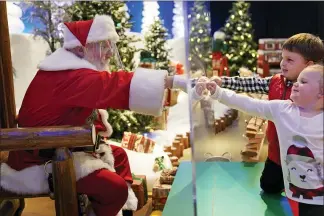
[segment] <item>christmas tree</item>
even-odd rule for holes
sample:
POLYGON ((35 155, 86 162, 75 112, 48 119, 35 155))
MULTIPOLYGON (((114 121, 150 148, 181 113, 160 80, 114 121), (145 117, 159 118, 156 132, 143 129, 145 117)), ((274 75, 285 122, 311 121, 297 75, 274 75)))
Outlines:
POLYGON ((201 1, 195 1, 191 10, 191 14, 187 17, 190 19, 189 30, 189 37, 190 43, 189 58, 191 70, 196 70, 201 69, 205 71, 211 67, 211 51, 212 43, 210 23, 210 15, 205 6, 205 2, 201 1))
POLYGON ((152 57, 156 59, 156 69, 160 69, 167 70, 169 69, 169 55, 170 49, 166 48, 166 44, 168 36, 167 30, 163 25, 161 20, 157 18, 156 18, 149 28, 146 34, 145 35, 145 48, 150 52, 151 52, 152 57))
MULTIPOLYGON (((122 1, 76 1, 67 11, 72 21, 85 20, 92 19, 96 14, 101 15, 110 15, 115 23, 117 32, 121 39, 117 42, 117 46, 121 59, 126 71, 132 71, 135 67, 133 60, 134 54, 138 51, 135 47, 129 44, 140 41, 133 36, 129 36, 124 34, 131 29, 132 25, 130 21, 131 17, 128 13, 128 9, 126 3, 122 1)), ((119 68, 112 61, 110 67, 111 71, 117 71, 119 68)))
MULTIPOLYGON (((123 63, 129 71, 134 69, 133 60, 134 53, 137 51, 134 46, 131 46, 130 43, 138 41, 134 37, 130 37, 124 34, 132 27, 132 23, 130 23, 130 17, 126 10, 128 10, 125 2, 119 1, 77 1, 68 10, 71 20, 75 21, 92 19, 96 14, 105 15, 110 15, 112 18, 116 26, 116 30, 120 38, 119 42, 117 44, 118 49, 123 63)), ((112 126, 114 132, 111 137, 112 139, 121 140, 124 131, 134 132, 132 133, 148 132, 154 124, 153 123, 153 117, 139 114, 125 110, 120 110, 108 109, 109 117, 109 122, 112 126)), ((111 71, 116 71, 121 68, 114 67, 111 71)))
POLYGON ((52 54, 55 50, 63 45, 63 30, 60 26, 61 23, 66 20, 65 9, 72 4, 70 1, 63 2, 57 1, 26 1, 20 3, 20 7, 24 10, 28 10, 31 6, 34 9, 29 18, 31 22, 36 22, 41 24, 33 28, 33 33, 35 38, 40 37, 46 41, 49 46, 49 51, 48 49, 47 54, 52 54))
POLYGON ((253 29, 249 12, 250 3, 241 1, 237 2, 234 2, 231 10, 230 11, 230 15, 227 21, 223 30, 226 35, 225 43, 227 44, 228 48, 227 55, 229 62, 230 71, 232 76, 238 75, 239 68, 245 67, 254 72, 256 71, 257 53, 257 45, 253 38, 253 29))

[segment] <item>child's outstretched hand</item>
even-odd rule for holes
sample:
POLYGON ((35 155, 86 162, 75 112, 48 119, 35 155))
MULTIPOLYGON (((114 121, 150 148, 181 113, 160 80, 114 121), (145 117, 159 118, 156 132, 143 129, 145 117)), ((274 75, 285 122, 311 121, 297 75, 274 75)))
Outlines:
POLYGON ((215 94, 217 86, 216 82, 214 81, 208 81, 210 82, 206 83, 206 87, 210 92, 211 95, 215 94))
POLYGON ((206 83, 210 82, 209 81, 209 79, 208 78, 203 76, 204 77, 199 78, 196 84, 195 89, 198 96, 202 96, 203 93, 206 89, 206 83))
POLYGON ((215 83, 219 86, 222 86, 222 79, 221 78, 217 76, 214 76, 210 78, 210 82, 211 81, 217 82, 215 83))

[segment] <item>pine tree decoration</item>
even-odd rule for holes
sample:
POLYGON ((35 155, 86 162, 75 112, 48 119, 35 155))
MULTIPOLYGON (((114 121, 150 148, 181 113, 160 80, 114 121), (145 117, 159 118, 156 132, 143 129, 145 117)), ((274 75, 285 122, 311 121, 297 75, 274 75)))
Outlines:
POLYGON ((187 17, 190 19, 189 30, 190 49, 189 54, 189 58, 191 70, 195 71, 201 69, 205 71, 209 68, 211 68, 211 51, 212 43, 210 23, 210 15, 205 6, 205 2, 201 1, 195 1, 192 9, 191 10, 191 14, 187 17))
MULTIPOLYGON (((96 14, 104 15, 110 15, 115 23, 117 32, 121 38, 117 44, 117 45, 121 58, 126 70, 130 71, 134 69, 133 60, 134 53, 137 51, 134 46, 131 46, 130 43, 138 41, 133 37, 125 36, 125 32, 132 27, 132 23, 129 22, 130 18, 127 12, 127 8, 125 2, 121 1, 77 1, 68 10, 72 21, 92 19, 96 14)), ((124 132, 127 131, 135 133, 148 132, 154 124, 153 121, 154 117, 138 114, 131 111, 108 109, 109 117, 109 123, 112 125, 113 131, 111 138, 117 140, 121 140, 124 132)), ((121 68, 112 67, 111 70, 116 71, 121 68)))
MULTIPOLYGON (((129 71, 133 70, 135 66, 133 60, 134 55, 137 50, 135 47, 129 44, 140 41, 133 36, 128 36, 124 33, 130 30, 133 24, 130 21, 130 16, 128 13, 128 9, 125 2, 121 1, 77 1, 68 9, 68 13, 73 21, 93 19, 96 14, 101 15, 110 15, 115 23, 117 32, 121 39, 117 43, 117 47, 125 70, 129 71)), ((111 71, 116 71, 120 69, 111 61, 111 71)))
POLYGON ((33 30, 34 38, 39 37, 46 41, 49 46, 49 50, 47 51, 47 55, 52 53, 63 45, 63 29, 59 27, 61 23, 66 20, 65 9, 71 5, 71 1, 62 2, 58 1, 24 1, 19 4, 23 10, 28 10, 31 6, 33 9, 29 18, 31 22, 36 22, 42 24, 34 27, 33 30))
POLYGON ((167 70, 169 69, 169 52, 172 50, 167 48, 167 44, 166 44, 168 36, 167 30, 163 25, 162 21, 159 19, 155 19, 153 23, 149 28, 148 32, 145 35, 145 48, 150 52, 151 52, 153 58, 157 59, 156 65, 156 69, 160 69, 167 70))
POLYGON ((250 14, 249 13, 250 3, 241 1, 237 2, 234 2, 231 10, 230 11, 230 15, 227 21, 223 30, 227 37, 226 36, 225 42, 228 47, 227 56, 229 60, 229 64, 231 75, 234 76, 238 75, 239 68, 245 67, 254 72, 256 72, 257 54, 257 45, 253 38, 253 33, 254 31, 252 26, 250 14))

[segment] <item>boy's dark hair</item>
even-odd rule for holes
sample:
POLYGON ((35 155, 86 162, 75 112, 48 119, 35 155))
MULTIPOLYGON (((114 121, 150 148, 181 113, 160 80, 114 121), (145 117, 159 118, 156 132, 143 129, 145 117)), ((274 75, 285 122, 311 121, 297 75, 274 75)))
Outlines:
POLYGON ((324 57, 324 45, 322 40, 318 37, 312 34, 306 33, 300 33, 295 35, 294 35, 285 41, 282 48, 291 52, 295 52, 300 54, 301 55, 308 61, 312 61, 315 63, 319 63, 323 61, 324 57))

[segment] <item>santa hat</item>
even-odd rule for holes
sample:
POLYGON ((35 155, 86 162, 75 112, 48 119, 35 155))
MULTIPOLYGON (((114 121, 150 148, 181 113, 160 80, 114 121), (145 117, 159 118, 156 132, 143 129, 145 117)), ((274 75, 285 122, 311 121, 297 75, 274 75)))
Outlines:
POLYGON ((116 43, 119 39, 119 37, 116 31, 114 23, 111 17, 106 15, 96 15, 93 20, 80 21, 68 22, 64 23, 64 48, 69 49, 80 46, 84 46, 88 43, 101 41, 105 40, 109 40, 116 43))
POLYGON ((287 157, 290 156, 290 158, 296 161, 299 161, 310 162, 315 160, 314 156, 312 152, 307 146, 301 147, 294 145, 292 145, 288 148, 287 153, 287 157))

